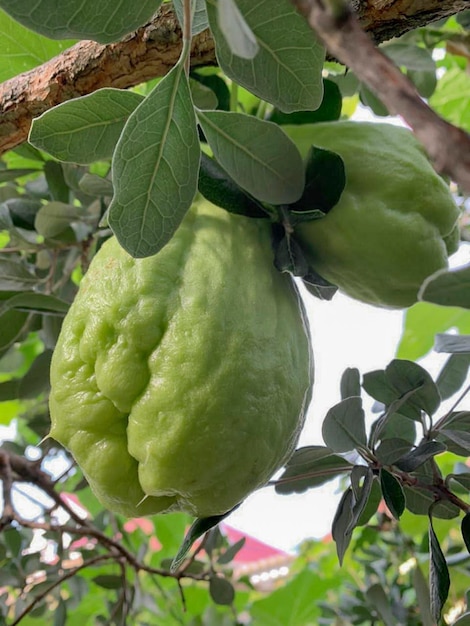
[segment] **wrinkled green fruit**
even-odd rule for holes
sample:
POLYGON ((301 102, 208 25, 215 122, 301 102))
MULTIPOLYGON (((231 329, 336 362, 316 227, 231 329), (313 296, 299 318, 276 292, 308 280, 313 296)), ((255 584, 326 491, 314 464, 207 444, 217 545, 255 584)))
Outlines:
POLYGON ((170 242, 156 256, 135 260, 122 249, 114 237, 105 243, 93 260, 64 323, 52 361, 50 409, 52 422, 51 436, 71 451, 101 503, 111 510, 130 516, 181 510, 200 517, 226 513, 267 480, 287 460, 295 447, 310 397, 312 378, 308 332, 295 288, 290 277, 273 269, 269 226, 266 221, 234 216, 204 201, 195 204, 170 242))
POLYGON ((339 203, 322 219, 303 223, 296 228, 296 236, 302 244, 313 269, 353 298, 374 305, 393 308, 407 307, 416 302, 419 288, 427 277, 448 265, 448 256, 457 249, 459 233, 456 223, 459 211, 445 182, 435 173, 422 148, 410 131, 388 124, 343 121, 310 125, 283 127, 305 157, 312 144, 338 153, 344 160, 347 182, 339 203))

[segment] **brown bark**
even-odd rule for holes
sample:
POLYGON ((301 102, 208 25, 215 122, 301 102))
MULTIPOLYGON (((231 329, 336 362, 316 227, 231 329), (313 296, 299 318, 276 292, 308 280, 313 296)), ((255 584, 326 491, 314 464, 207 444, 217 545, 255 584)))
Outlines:
MULTIPOLYGON (((171 6, 165 4, 152 22, 146 25, 121 42, 104 46, 90 41, 82 41, 43 65, 0 84, 0 154, 26 141, 32 119, 52 107, 69 99, 90 93, 102 87, 128 88, 166 73, 177 61, 181 48, 181 32, 171 6)), ((352 4, 363 27, 379 42, 435 20, 453 14, 469 6, 468 0, 352 0, 352 4)), ((214 43, 209 33, 205 31, 193 39, 191 66, 209 65, 216 63, 214 43)))

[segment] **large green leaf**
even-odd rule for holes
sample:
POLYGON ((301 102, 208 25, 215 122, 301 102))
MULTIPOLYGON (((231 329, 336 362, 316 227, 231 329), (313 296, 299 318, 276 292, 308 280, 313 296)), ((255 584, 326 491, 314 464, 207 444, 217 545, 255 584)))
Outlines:
POLYGON ((250 0, 237 0, 237 6, 249 27, 256 37, 260 49, 254 58, 246 59, 234 55, 220 28, 218 21, 216 0, 207 0, 207 8, 210 26, 216 41, 216 51, 219 64, 227 76, 261 98, 273 104, 285 113, 301 110, 314 110, 320 106, 323 94, 322 71, 324 56, 324 49, 315 39, 307 23, 295 9, 289 0, 261 0, 255 3, 250 0))
POLYGON ((143 24, 151 18, 161 4, 162 0, 141 0, 137 3, 133 0, 73 0, 62 1, 56 0, 0 0, 0 7, 20 23, 32 30, 52 39, 65 39, 70 38, 91 39, 104 43, 116 41, 143 24))
POLYGON ((302 159, 296 146, 276 124, 238 113, 221 111, 198 111, 198 119, 208 142, 217 160, 238 185, 242 187, 258 200, 278 205, 294 202, 301 196, 304 187, 305 177, 302 159))
POLYGON ((106 88, 76 99, 65 102, 47 111, 33 121, 29 137, 30 143, 62 161, 84 164, 111 157, 122 130, 129 116, 142 101, 142 96, 133 92, 116 89, 106 88))
POLYGON ((436 111, 450 122, 470 132, 470 108, 468 105, 470 98, 470 76, 465 72, 457 68, 452 68, 443 75, 438 82, 436 90, 430 100, 430 104, 436 111))
POLYGON ((51 59, 73 44, 74 40, 58 41, 53 41, 41 35, 33 33, 13 19, 5 11, 0 10, 0 82, 5 81, 19 74, 27 71, 51 59))
POLYGON ((115 193, 109 209, 108 221, 121 244, 134 257, 145 257, 156 253, 168 242, 189 208, 197 190, 200 150, 196 121, 188 84, 182 64, 178 63, 142 102, 129 118, 115 151, 112 170, 115 193))
POLYGON ((444 270, 435 273, 424 282, 418 294, 419 299, 441 305, 446 306, 455 306, 470 309, 470 265, 450 271, 444 270))

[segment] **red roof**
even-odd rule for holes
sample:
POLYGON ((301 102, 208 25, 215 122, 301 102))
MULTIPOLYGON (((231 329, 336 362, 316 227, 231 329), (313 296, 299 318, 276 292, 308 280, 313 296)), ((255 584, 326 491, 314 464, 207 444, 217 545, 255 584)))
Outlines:
POLYGON ((276 557, 288 556, 288 553, 271 546, 232 527, 222 522, 221 527, 221 531, 227 538, 231 544, 235 543, 245 537, 245 544, 235 557, 233 562, 240 563, 253 563, 276 557))

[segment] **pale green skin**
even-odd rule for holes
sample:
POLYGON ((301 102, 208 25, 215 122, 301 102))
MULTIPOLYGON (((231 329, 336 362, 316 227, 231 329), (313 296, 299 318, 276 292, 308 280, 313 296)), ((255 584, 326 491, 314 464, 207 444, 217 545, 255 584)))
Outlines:
POLYGON ((308 332, 292 278, 273 269, 268 221, 236 217, 204 201, 193 207, 170 242, 156 256, 137 260, 128 255, 113 238, 106 242, 93 260, 64 323, 52 361, 50 408, 52 424, 51 436, 71 451, 101 503, 111 510, 133 517, 178 509, 200 517, 226 513, 267 480, 291 455, 302 427, 312 385, 312 371, 308 332))
POLYGON ((459 234, 456 224, 459 211, 446 184, 434 171, 423 150, 410 131, 388 124, 343 121, 299 126, 282 126, 305 158, 312 144, 338 153, 344 160, 347 182, 339 202, 324 218, 302 224, 296 228, 296 236, 304 246, 311 265, 321 276, 338 286, 343 292, 360 301, 388 308, 400 308, 409 306, 416 302, 419 288, 429 275, 448 266, 448 255, 456 251, 459 234))

